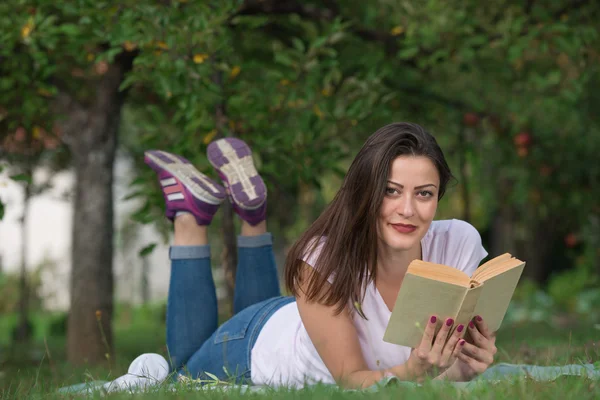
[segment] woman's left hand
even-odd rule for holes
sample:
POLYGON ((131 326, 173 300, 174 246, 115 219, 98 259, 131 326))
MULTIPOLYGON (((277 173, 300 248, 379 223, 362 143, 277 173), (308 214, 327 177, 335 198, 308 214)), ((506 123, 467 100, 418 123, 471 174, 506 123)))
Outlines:
POLYGON ((496 338, 495 333, 491 332, 481 317, 477 316, 468 325, 468 331, 472 339, 473 343, 466 342, 463 346, 462 350, 458 355, 458 359, 449 369, 446 373, 446 378, 456 381, 468 381, 487 370, 494 361, 494 357, 497 352, 495 344, 496 338))

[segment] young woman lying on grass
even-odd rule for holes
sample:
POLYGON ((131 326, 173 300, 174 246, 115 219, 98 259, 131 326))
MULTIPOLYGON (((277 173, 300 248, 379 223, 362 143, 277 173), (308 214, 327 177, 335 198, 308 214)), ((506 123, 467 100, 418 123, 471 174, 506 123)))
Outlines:
MULTIPOLYGON (((299 387, 319 382, 335 383, 352 388, 367 387, 387 376, 419 381, 427 377, 464 382, 483 372, 492 364, 496 350, 494 333, 489 331, 481 318, 476 318, 466 326, 459 325, 446 343, 455 322, 451 319, 433 315, 426 326, 420 347, 413 349, 384 342, 383 337, 397 295, 410 262, 416 259, 450 265, 471 275, 486 255, 479 233, 468 223, 457 220, 432 221, 452 173, 434 137, 417 124, 395 123, 377 130, 366 142, 350 166, 341 188, 329 206, 292 247, 286 261, 285 282, 294 297, 281 297, 272 245, 265 221, 267 198, 266 186, 253 165, 249 147, 239 139, 227 138, 210 143, 207 156, 223 181, 223 186, 202 174, 183 158, 160 151, 147 151, 146 161, 157 173, 164 193, 167 217, 174 221, 174 241, 169 253, 172 267, 167 309, 167 344, 171 360, 171 371, 197 378, 210 379, 206 372, 225 380, 262 385, 299 387), (221 202, 229 200, 242 220, 234 301, 234 317, 217 327, 217 302, 211 268, 207 229, 221 202), (461 339, 468 330, 473 344, 461 339), (434 338, 435 326, 441 326, 440 333, 434 338)), ((146 355, 130 373, 143 367, 150 370, 167 369, 166 361, 157 355, 146 355)))

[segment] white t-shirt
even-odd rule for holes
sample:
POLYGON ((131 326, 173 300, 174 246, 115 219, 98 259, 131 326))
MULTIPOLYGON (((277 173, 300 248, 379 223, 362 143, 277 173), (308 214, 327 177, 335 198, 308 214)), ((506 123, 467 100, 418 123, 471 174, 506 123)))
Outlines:
MULTIPOLYGON (((318 382, 336 383, 316 350, 301 320, 296 302, 284 306, 273 314, 261 331, 251 352, 251 381, 256 385, 300 387, 318 382)), ((471 276, 487 253, 483 247, 479 233, 473 226, 464 221, 452 219, 432 222, 428 231, 421 241, 423 260, 455 267, 471 276)), ((353 312, 353 322, 356 329, 363 355, 370 370, 386 369, 405 363, 409 357, 411 348, 384 342, 383 338, 391 313, 378 291, 374 283, 370 283, 367 287, 364 299, 361 305, 362 309, 369 319, 365 320, 353 312)), ((314 262, 318 257, 317 251, 305 262, 314 267, 314 262)))

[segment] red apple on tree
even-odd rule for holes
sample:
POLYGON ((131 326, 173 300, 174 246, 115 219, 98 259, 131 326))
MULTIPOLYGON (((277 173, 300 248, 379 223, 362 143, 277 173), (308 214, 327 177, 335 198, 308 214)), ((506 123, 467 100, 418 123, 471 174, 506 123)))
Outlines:
POLYGON ((576 246, 578 243, 578 239, 575 233, 570 233, 566 235, 564 239, 565 243, 568 248, 572 248, 576 246))
POLYGON ((530 146, 532 141, 532 137, 530 133, 526 131, 523 131, 519 133, 514 137, 514 142, 517 147, 528 147, 530 146))
POLYGON ((465 126, 474 127, 478 124, 479 120, 479 116, 476 113, 472 112, 468 112, 463 115, 463 123, 465 126))

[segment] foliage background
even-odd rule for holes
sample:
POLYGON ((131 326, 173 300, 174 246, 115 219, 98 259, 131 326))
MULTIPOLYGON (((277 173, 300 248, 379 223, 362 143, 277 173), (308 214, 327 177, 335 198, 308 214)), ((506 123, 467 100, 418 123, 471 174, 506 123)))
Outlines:
MULTIPOLYGON (((213 174, 204 155, 206 145, 217 136, 238 136, 251 145, 270 192, 269 225, 277 239, 277 250, 282 253, 322 210, 338 188, 345 170, 367 136, 386 123, 403 120, 420 123, 436 135, 458 180, 440 206, 438 218, 465 218, 478 228, 491 255, 509 251, 528 261, 528 284, 521 286, 516 320, 539 318, 540 310, 557 311, 594 318, 600 299, 596 289, 600 270, 600 164, 597 157, 600 150, 600 62, 599 5, 592 1, 560 1, 550 2, 503 0, 484 5, 473 1, 260 1, 75 1, 58 3, 46 0, 6 0, 0 6, 0 153, 3 167, 34 196, 46 188, 31 184, 32 169, 48 165, 54 170, 69 169, 98 149, 80 145, 88 133, 66 129, 81 109, 90 125, 104 117, 109 122, 97 129, 96 138, 107 137, 111 123, 117 126, 118 148, 134 160, 137 178, 131 182, 131 198, 143 199, 142 207, 131 216, 134 226, 157 224, 168 240, 169 225, 162 218, 162 198, 152 172, 143 165, 143 151, 156 147, 186 156, 204 173, 213 174), (100 96, 116 70, 122 72, 112 95, 100 96), (119 118, 113 120, 105 102, 119 110, 119 118)), ((227 248, 227 236, 216 236, 218 249, 227 248)), ((214 224, 228 226, 226 212, 214 224)), ((94 344, 104 356, 103 343, 94 344)), ((5 213, 0 197, 0 217, 5 213)), ((153 250, 150 243, 142 255, 153 250)), ((108 215, 103 224, 113 223, 108 215)))

